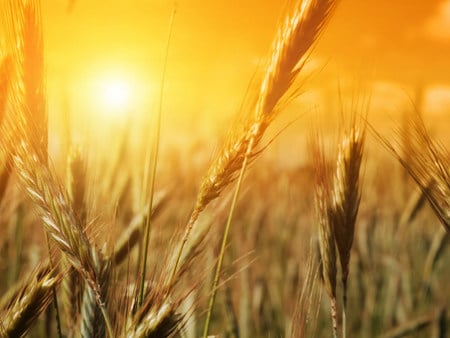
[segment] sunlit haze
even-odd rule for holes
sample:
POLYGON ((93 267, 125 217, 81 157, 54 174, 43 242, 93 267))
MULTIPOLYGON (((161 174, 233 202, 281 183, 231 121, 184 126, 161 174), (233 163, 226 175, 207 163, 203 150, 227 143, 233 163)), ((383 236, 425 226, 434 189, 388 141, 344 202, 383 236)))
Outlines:
POLYGON ((99 105, 100 111, 104 111, 109 116, 113 118, 122 116, 131 113, 134 104, 132 94, 132 89, 131 84, 126 81, 128 80, 112 77, 106 77, 103 79, 98 79, 98 83, 96 87, 96 92, 94 92, 94 101, 97 97, 99 100, 99 105))
MULTIPOLYGON (((443 70, 450 69, 449 0, 417 1, 373 1, 342 0, 311 55, 302 90, 304 95, 286 110, 295 116, 301 111, 321 110, 336 110, 339 90, 349 97, 371 93, 373 107, 377 107, 377 115, 389 116, 401 113, 419 93, 423 98, 424 110, 434 116, 442 116, 450 102, 450 73, 443 70)), ((112 116, 133 119, 152 115, 157 107, 171 15, 175 4, 169 1, 135 0, 85 1, 43 0, 43 11, 50 114, 57 115, 61 105, 61 85, 67 84, 67 99, 70 110, 94 117, 112 116)), ((237 2, 178 1, 171 40, 169 44, 162 108, 163 124, 169 130, 178 128, 177 133, 189 133, 196 129, 225 133, 228 125, 238 111, 252 78, 257 77, 268 53, 279 19, 285 6, 285 2, 248 0, 237 2)))

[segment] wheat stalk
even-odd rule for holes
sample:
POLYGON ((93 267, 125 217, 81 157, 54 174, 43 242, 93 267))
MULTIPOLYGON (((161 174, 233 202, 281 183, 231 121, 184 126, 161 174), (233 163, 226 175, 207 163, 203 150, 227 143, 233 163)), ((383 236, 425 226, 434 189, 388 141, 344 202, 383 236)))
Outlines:
MULTIPOLYGON (((86 184, 86 163, 81 151, 80 147, 71 147, 67 160, 67 191, 71 206, 81 227, 85 230, 87 221, 86 218, 85 192, 86 184)), ((85 290, 82 278, 66 259, 63 260, 65 267, 67 271, 62 282, 62 292, 61 297, 65 312, 65 316, 67 328, 70 332, 74 329, 79 316, 83 295, 86 292, 93 294, 92 290, 85 290)))
POLYGON ((260 86, 254 111, 242 130, 231 136, 224 148, 212 165, 202 183, 194 212, 200 212, 214 199, 218 197, 225 187, 235 179, 238 172, 241 168, 245 157, 249 157, 259 154, 253 150, 259 143, 267 128, 279 112, 282 105, 286 104, 293 98, 296 91, 293 85, 303 65, 302 60, 319 35, 335 5, 335 1, 329 0, 304 0, 296 2, 292 7, 290 14, 286 16, 279 30, 273 45, 271 54, 264 77, 260 86))
POLYGON ((296 338, 306 337, 308 324, 317 322, 318 310, 318 305, 320 302, 321 295, 320 290, 320 284, 317 288, 319 270, 316 261, 316 256, 313 249, 311 249, 308 256, 306 264, 306 275, 304 278, 303 283, 295 308, 289 337, 296 338), (317 311, 313 311, 316 307, 317 311))
MULTIPOLYGON (((83 279, 75 269, 65 258, 63 264, 64 277, 61 282, 61 294, 60 298, 65 328, 70 333, 74 331, 78 320, 82 301, 82 296, 84 292, 84 286, 83 279)), ((68 336, 72 336, 69 333, 68 336)))
POLYGON ((183 321, 181 316, 176 311, 177 307, 180 305, 184 297, 174 299, 170 296, 174 287, 167 282, 167 273, 164 271, 161 275, 159 281, 152 283, 148 283, 147 291, 142 304, 134 315, 131 323, 129 326, 125 336, 129 338, 134 338, 169 337, 180 330, 183 321))
POLYGON ((47 116, 45 94, 43 51, 43 37, 40 7, 39 1, 35 0, 8 0, 3 13, 6 22, 8 41, 8 47, 11 51, 12 67, 15 73, 12 82, 14 94, 10 99, 15 100, 15 106, 21 108, 16 112, 20 114, 26 126, 27 133, 32 134, 33 138, 36 142, 33 145, 41 150, 44 161, 47 155, 47 116))
MULTIPOLYGON (((7 56, 2 59, 0 66, 0 126, 2 123, 6 112, 7 106, 8 98, 10 90, 12 77, 13 73, 12 60, 10 56, 7 56)), ((0 165, 0 204, 3 199, 8 183, 10 175, 11 157, 9 153, 7 153, 4 159, 0 159, 3 161, 0 165)))
POLYGON ((337 338, 337 320, 336 297, 336 281, 337 269, 336 265, 335 230, 335 225, 333 221, 332 188, 333 181, 326 163, 323 147, 321 140, 318 135, 312 138, 310 147, 312 156, 314 161, 315 173, 315 199, 318 222, 319 246, 321 261, 322 275, 325 289, 330 299, 331 305, 331 312, 333 327, 333 336, 337 338))
POLYGON ((349 267, 350 255, 354 237, 356 218, 358 213, 361 193, 360 190, 360 171, 363 155, 365 136, 365 128, 356 125, 355 118, 353 115, 350 130, 345 132, 339 145, 337 162, 334 180, 333 194, 332 217, 334 224, 333 228, 341 266, 343 292, 342 329, 344 338, 346 337, 346 316, 347 294, 347 282, 349 271, 349 267))
MULTIPOLYGON (((48 127, 45 91, 44 66, 44 54, 43 35, 40 2, 32 0, 11 1, 7 0, 2 14, 6 27, 6 46, 10 51, 12 61, 10 79, 10 94, 7 101, 12 101, 11 106, 17 109, 11 111, 9 118, 15 120, 20 120, 25 131, 34 142, 30 144, 40 156, 40 161, 47 162, 48 127)), ((58 302, 55 289, 53 289, 53 302, 55 307, 58 337, 62 337, 58 302)), ((12 142, 6 137, 5 148, 10 148, 6 153, 8 163, 12 152, 15 152, 14 137, 13 133, 12 142)), ((50 263, 53 269, 52 255, 48 238, 46 233, 46 240, 50 263)))
POLYGON ((38 159, 39 158, 29 147, 25 141, 21 141, 17 148, 17 152, 13 158, 17 171, 19 177, 24 188, 28 195, 33 201, 39 209, 40 214, 46 230, 71 263, 92 286, 96 285, 95 278, 95 270, 92 256, 90 252, 91 245, 86 235, 77 221, 65 190, 48 167, 42 164, 38 159))
POLYGON ((339 147, 336 169, 336 173, 334 178, 333 199, 333 206, 336 222, 335 228, 336 241, 343 273, 343 280, 346 281, 348 274, 348 268, 350 257, 350 252, 353 242, 356 219, 358 212, 361 192, 360 191, 360 184, 359 180, 364 146, 364 139, 365 131, 353 126, 348 133, 344 135, 339 147))
POLYGON ((1 60, 0 67, 0 124, 1 124, 5 115, 8 96, 10 89, 13 70, 12 64, 12 60, 10 56, 6 56, 1 60))
MULTIPOLYGON (((146 206, 143 211, 137 214, 130 222, 127 227, 119 237, 115 246, 113 254, 111 256, 111 260, 115 266, 121 263, 127 258, 129 253, 141 238, 143 232, 142 227, 148 217, 149 206, 146 206)), ((150 217, 154 219, 164 210, 169 200, 170 194, 166 191, 164 191, 159 194, 155 194, 153 206, 150 217)))
POLYGON ((311 150, 314 161, 316 173, 316 203, 319 222, 319 245, 322 261, 322 272, 325 288, 331 300, 332 308, 333 326, 337 331, 336 308, 336 277, 337 273, 336 262, 336 247, 337 247, 342 273, 343 296, 342 321, 342 329, 343 337, 346 337, 347 280, 348 280, 350 255, 354 237, 356 218, 358 213, 360 201, 360 171, 362 162, 365 139, 365 127, 361 126, 362 122, 356 123, 356 115, 352 114, 350 128, 344 130, 338 147, 336 165, 333 176, 326 162, 323 147, 320 138, 316 135, 311 144, 311 150))
POLYGON ((72 206, 78 220, 83 227, 86 227, 87 213, 85 202, 87 180, 86 182, 87 171, 86 162, 80 147, 72 147, 67 160, 68 161, 67 180, 68 192, 72 206))
MULTIPOLYGON (((287 104, 298 92, 298 88, 293 87, 293 83, 302 67, 300 63, 318 36, 336 2, 326 0, 312 1, 304 0, 295 3, 279 30, 273 46, 269 61, 257 97, 254 114, 241 137, 237 139, 241 141, 231 147, 237 156, 230 158, 226 150, 225 162, 219 157, 218 167, 213 164, 211 175, 206 181, 206 187, 211 186, 211 177, 217 177, 221 173, 226 185, 233 180, 234 172, 239 171, 236 187, 222 238, 222 242, 213 283, 203 336, 205 338, 208 334, 209 326, 220 276, 228 235, 241 186, 244 174, 248 164, 260 151, 255 151, 255 147, 259 144, 267 128, 276 116, 283 104, 287 104), (226 166, 222 168, 223 162, 227 163, 231 158, 232 170, 228 171, 226 166), (236 169, 232 168, 237 165, 236 169)), ((204 195, 200 194, 196 205, 203 205, 202 199, 210 200, 209 194, 204 195)), ((211 191, 216 198, 221 191, 206 188, 206 192, 211 191)), ((187 236, 190 231, 188 227, 187 236)))
POLYGON ((375 134, 378 139, 399 162, 404 167, 420 188, 430 204, 434 212, 447 232, 450 232, 450 155, 447 149, 439 142, 432 140, 418 111, 416 111, 412 113, 407 125, 398 132, 398 139, 393 141, 388 140, 382 136, 371 127, 371 131, 375 134), (404 149, 405 145, 401 140, 406 137, 402 135, 410 135, 409 140, 408 149, 404 149), (405 158, 404 153, 413 152, 415 156, 405 158), (397 148, 401 148, 400 152, 397 148))
MULTIPOLYGON (((169 29, 164 61, 163 66, 160 87, 159 105, 156 117, 156 134, 154 139, 152 169, 150 180, 148 213, 150 216, 153 209, 153 203, 158 159, 160 143, 161 121, 166 75, 166 71, 168 62, 168 57, 174 22, 177 9, 175 3, 169 25, 169 29)), ((144 286, 146 275, 146 269, 149 244, 151 223, 152 217, 147 217, 144 224, 144 234, 143 249, 140 254, 139 261, 141 265, 140 268, 140 282, 138 296, 138 302, 139 306, 143 304, 144 286)), ((147 175, 144 181, 146 182, 148 178, 147 175)), ((149 172, 146 170, 145 176, 149 172)))
POLYGON ((244 126, 231 135, 223 148, 211 165, 201 184, 200 190, 194 208, 188 221, 182 243, 177 254, 172 274, 172 280, 175 275, 183 249, 199 216, 209 203, 218 197, 225 188, 238 177, 239 170, 246 171, 244 163, 255 158, 260 152, 254 149, 260 142, 267 128, 278 113, 282 105, 287 103, 293 98, 296 91, 292 86, 302 67, 307 52, 315 42, 336 4, 335 0, 304 0, 298 1, 290 8, 291 12, 285 18, 274 41, 269 61, 262 81, 259 88, 255 105, 251 114, 244 126))
MULTIPOLYGON (((39 156, 29 146, 23 138, 16 147, 16 153, 12 158, 22 185, 28 195, 38 208, 40 216, 47 234, 52 238, 58 247, 63 253, 72 266, 77 270, 95 294, 98 306, 104 311, 105 306, 101 297, 101 290, 99 284, 92 253, 92 246, 76 217, 74 212, 71 207, 69 198, 66 191, 48 165, 42 163, 39 156)), ((18 129, 17 137, 23 135, 23 130, 18 129)), ((104 313, 105 321, 108 322, 106 313, 104 313)))
MULTIPOLYGON (((47 162, 46 130, 45 99, 43 91, 43 74, 36 67, 42 66, 39 60, 42 53, 42 37, 39 33, 40 29, 39 10, 37 5, 34 1, 9 3, 9 11, 5 14, 11 27, 12 41, 18 40, 14 58, 18 74, 17 86, 12 87, 12 94, 9 101, 16 116, 8 115, 2 125, 3 139, 1 150, 5 155, 10 153, 10 144, 14 144, 12 161, 25 191, 37 206, 47 234, 51 237, 77 271, 83 276, 93 290, 99 295, 93 262, 90 252, 90 243, 76 218, 66 191, 47 162), (36 60, 32 61, 33 55, 37 56, 36 60)), ((97 300, 102 307, 100 296, 97 300)))
MULTIPOLYGON (((89 337, 98 338, 105 337, 106 331, 105 321, 99 308, 97 305, 96 294, 90 287, 85 287, 81 304, 80 333, 82 337, 89 337)), ((110 261, 102 259, 94 250, 92 254, 94 262, 101 292, 102 299, 108 299, 108 286, 110 282, 111 272, 111 265, 110 261)))

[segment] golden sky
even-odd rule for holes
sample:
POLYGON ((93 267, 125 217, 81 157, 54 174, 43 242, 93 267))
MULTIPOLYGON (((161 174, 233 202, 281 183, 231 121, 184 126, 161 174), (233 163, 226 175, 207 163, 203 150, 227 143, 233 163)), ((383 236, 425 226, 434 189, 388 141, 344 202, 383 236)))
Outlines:
MULTIPOLYGON (((316 83, 330 82, 337 88, 337 83, 348 77, 356 79, 367 73, 383 93, 390 92, 389 87, 409 88, 419 86, 433 89, 450 102, 450 0, 342 0, 319 42, 311 59, 317 70, 316 83)), ((95 80, 127 76, 135 86, 132 90, 140 95, 140 104, 156 104, 170 18, 174 5, 172 1, 156 0, 75 0, 68 12, 69 0, 42 0, 49 85, 49 91, 58 91, 63 83, 69 83, 70 101, 82 101, 87 92, 95 90, 95 80)), ((206 111, 215 114, 232 114, 241 101, 248 83, 257 66, 268 52, 278 19, 285 5, 285 1, 271 0, 232 0, 226 1, 178 0, 169 53, 166 80, 166 91, 171 100, 166 100, 167 111, 182 110, 187 114, 201 114, 206 111)))

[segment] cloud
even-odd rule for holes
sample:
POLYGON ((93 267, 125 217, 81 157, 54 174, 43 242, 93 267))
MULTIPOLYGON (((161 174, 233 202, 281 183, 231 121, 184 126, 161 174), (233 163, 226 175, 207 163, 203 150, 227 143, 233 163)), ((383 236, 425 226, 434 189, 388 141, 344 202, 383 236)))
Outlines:
POLYGON ((430 19, 426 21, 424 28, 424 33, 429 37, 438 40, 442 41, 450 42, 450 0, 444 0, 437 9, 437 10, 434 14, 430 19))

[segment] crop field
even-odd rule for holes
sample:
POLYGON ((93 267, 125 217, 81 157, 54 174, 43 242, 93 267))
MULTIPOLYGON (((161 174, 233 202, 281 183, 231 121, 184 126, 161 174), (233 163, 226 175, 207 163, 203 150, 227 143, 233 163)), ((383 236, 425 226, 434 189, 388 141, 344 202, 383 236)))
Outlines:
POLYGON ((309 0, 224 2, 133 0, 0 0, 0 337, 225 337, 325 337, 444 338, 450 336, 450 98, 449 1, 412 2, 309 0), (404 18, 391 21, 393 14, 425 18, 412 29, 404 18))

